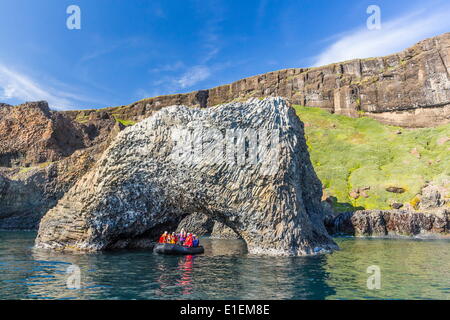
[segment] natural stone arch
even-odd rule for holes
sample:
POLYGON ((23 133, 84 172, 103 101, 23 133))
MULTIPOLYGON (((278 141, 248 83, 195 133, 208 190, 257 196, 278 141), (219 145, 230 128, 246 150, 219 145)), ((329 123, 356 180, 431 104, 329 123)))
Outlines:
POLYGON ((141 245, 150 231, 161 226, 173 224, 187 213, 200 212, 224 223, 235 231, 246 241, 249 252, 256 254, 291 255, 310 254, 337 247, 327 233, 322 222, 320 201, 321 185, 312 167, 304 138, 303 125, 293 110, 281 98, 271 98, 262 101, 256 100, 246 103, 233 103, 203 110, 179 106, 168 107, 158 112, 151 117, 121 132, 90 172, 84 176, 42 220, 36 242, 38 247, 68 250, 102 250, 111 248, 141 245))

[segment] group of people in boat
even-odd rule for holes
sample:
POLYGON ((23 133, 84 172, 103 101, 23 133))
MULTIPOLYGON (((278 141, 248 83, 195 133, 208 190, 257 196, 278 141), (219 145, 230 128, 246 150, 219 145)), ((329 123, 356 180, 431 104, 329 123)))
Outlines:
POLYGON ((199 245, 199 241, 198 237, 194 234, 190 233, 186 233, 186 232, 183 227, 180 232, 176 234, 175 232, 169 233, 166 231, 160 236, 159 243, 177 244, 182 246, 189 247, 198 247, 199 245))

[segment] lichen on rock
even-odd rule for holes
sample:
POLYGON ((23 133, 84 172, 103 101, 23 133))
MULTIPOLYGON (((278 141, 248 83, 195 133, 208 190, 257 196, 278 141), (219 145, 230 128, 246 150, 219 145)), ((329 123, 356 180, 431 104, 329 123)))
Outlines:
POLYGON ((162 226, 177 226, 182 217, 197 211, 224 223, 243 238, 251 254, 290 255, 313 254, 338 248, 324 228, 322 219, 321 186, 310 161, 304 136, 303 125, 291 107, 282 98, 269 98, 261 101, 255 99, 246 103, 232 103, 204 109, 175 106, 162 109, 149 118, 121 132, 95 165, 42 219, 36 241, 36 247, 66 250, 98 250, 141 245, 150 241, 162 226))

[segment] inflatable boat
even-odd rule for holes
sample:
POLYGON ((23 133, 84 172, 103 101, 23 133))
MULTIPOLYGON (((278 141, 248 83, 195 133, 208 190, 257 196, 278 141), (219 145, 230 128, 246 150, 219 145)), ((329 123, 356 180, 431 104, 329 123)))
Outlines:
POLYGON ((179 245, 175 244, 160 243, 156 244, 153 250, 154 253, 172 255, 189 255, 200 254, 204 253, 204 249, 202 246, 194 247, 186 247, 179 245))

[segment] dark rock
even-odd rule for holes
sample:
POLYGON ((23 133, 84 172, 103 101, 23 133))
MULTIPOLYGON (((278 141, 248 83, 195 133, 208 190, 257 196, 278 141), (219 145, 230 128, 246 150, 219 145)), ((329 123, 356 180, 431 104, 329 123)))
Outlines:
POLYGON ((358 236, 373 236, 377 237, 392 236, 423 237, 423 238, 432 237, 438 237, 445 238, 449 237, 450 227, 450 212, 444 208, 433 213, 418 212, 403 210, 362 210, 354 212, 343 213, 334 218, 325 221, 327 229, 331 234, 342 234, 358 236))
POLYGON ((394 193, 404 193, 405 191, 405 189, 404 188, 391 186, 391 187, 386 188, 386 191, 394 193))
POLYGON ((200 106, 200 108, 205 108, 208 106, 209 90, 201 90, 196 93, 196 99, 198 102, 200 106))
POLYGON ((394 209, 399 209, 403 207, 403 204, 401 203, 395 203, 397 202, 393 203, 392 202, 391 207, 394 209))
POLYGON ((197 235, 208 235, 215 239, 240 239, 240 236, 229 227, 219 221, 215 221, 210 217, 202 213, 195 213, 186 217, 181 221, 176 230, 178 233, 182 228, 187 232, 193 233, 197 235))
POLYGON ((4 107, 0 109, 0 166, 7 167, 28 167, 36 164, 60 160, 71 155, 74 151, 86 147, 85 140, 86 136, 83 132, 82 127, 61 114, 51 112, 46 102, 30 102, 28 103, 14 107, 4 107))

